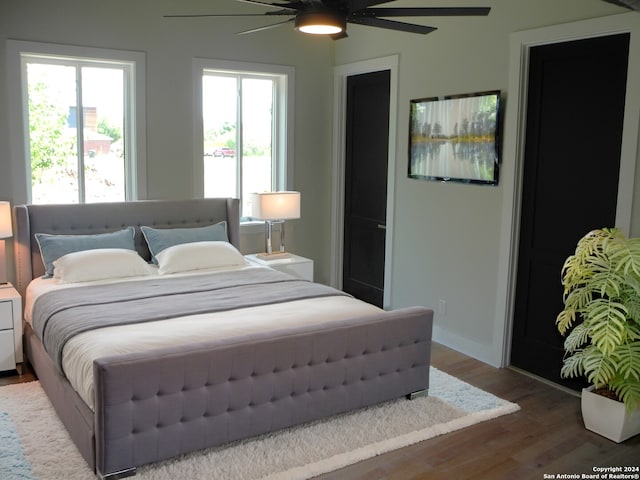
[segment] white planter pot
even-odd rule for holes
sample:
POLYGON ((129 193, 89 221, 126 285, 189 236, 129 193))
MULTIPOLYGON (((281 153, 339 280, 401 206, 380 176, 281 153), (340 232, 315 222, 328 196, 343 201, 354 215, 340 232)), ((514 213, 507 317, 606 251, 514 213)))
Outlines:
POLYGON ((623 403, 591 392, 595 387, 591 386, 582 390, 581 405, 583 418, 586 428, 607 438, 615 442, 619 443, 635 435, 640 433, 640 407, 631 412, 627 410, 623 403))

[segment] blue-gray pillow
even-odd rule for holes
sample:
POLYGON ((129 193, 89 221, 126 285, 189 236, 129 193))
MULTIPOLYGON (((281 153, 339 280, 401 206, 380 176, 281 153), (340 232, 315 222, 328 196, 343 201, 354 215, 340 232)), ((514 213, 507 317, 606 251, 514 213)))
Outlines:
POLYGON ((145 238, 152 256, 152 261, 157 264, 156 255, 165 249, 175 245, 205 241, 224 241, 228 242, 227 227, 226 220, 215 224, 203 227, 155 229, 147 226, 140 226, 141 230, 145 238))
POLYGON ((79 251, 109 248, 117 248, 135 250, 135 244, 134 240, 135 228, 131 226, 118 231, 100 234, 82 235, 58 235, 39 233, 34 235, 39 245, 42 258, 45 268, 45 278, 49 278, 53 276, 54 268, 53 262, 67 254, 79 251))

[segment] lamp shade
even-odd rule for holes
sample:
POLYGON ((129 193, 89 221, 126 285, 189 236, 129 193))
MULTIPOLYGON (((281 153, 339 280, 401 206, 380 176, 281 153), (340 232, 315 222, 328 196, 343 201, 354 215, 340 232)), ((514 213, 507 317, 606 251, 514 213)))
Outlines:
POLYGON ((13 231, 12 232, 11 212, 10 203, 5 201, 0 201, 0 238, 7 238, 12 237, 13 231))
POLYGON ((284 220, 300 218, 300 192, 290 191, 281 191, 279 192, 270 192, 256 193, 252 194, 252 217, 263 220, 284 220))

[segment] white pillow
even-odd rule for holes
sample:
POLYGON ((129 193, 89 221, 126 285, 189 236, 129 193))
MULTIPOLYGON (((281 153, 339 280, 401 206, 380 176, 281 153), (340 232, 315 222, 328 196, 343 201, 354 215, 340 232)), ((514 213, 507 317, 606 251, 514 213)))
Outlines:
POLYGON ((160 274, 165 274, 212 268, 240 266, 248 264, 241 253, 230 243, 223 241, 201 241, 199 242, 180 244, 167 248, 156 255, 160 274))
POLYGON ((154 273, 155 269, 151 266, 133 250, 112 248, 114 249, 96 249, 74 252, 63 256, 53 262, 54 270, 54 277, 62 283, 70 283, 148 275, 154 273))

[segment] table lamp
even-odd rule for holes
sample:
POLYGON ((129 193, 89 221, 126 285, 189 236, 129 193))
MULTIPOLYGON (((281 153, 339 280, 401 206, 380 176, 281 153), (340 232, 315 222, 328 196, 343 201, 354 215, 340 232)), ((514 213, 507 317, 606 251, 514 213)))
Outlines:
POLYGON ((284 220, 295 219, 300 218, 300 192, 290 191, 280 191, 278 192, 270 192, 256 193, 252 194, 252 216, 257 219, 265 221, 265 253, 260 253, 256 256, 263 260, 271 260, 285 258, 291 256, 285 250, 284 220), (274 252, 272 246, 272 230, 274 224, 280 224, 280 244, 279 251, 274 252))
POLYGON ((13 233, 12 229, 11 212, 10 203, 5 201, 0 201, 0 288, 7 285, 6 257, 5 244, 5 238, 11 238, 13 233))

